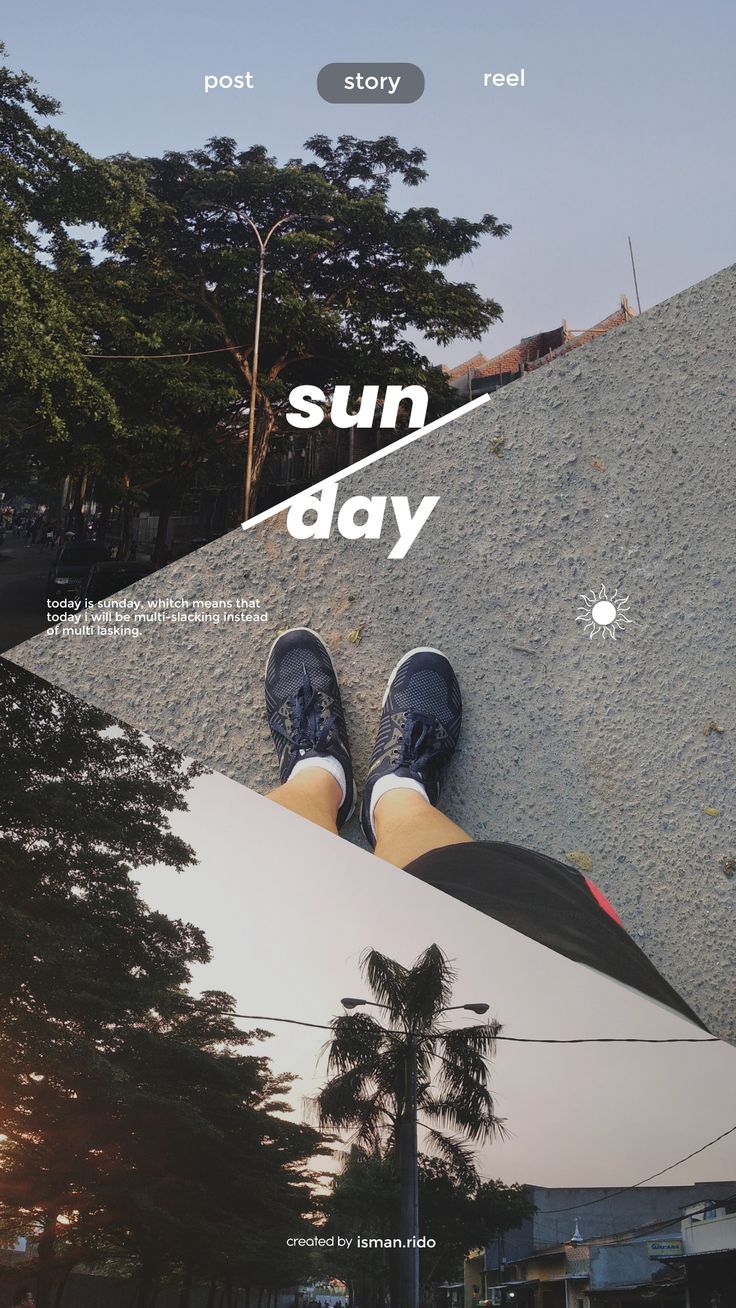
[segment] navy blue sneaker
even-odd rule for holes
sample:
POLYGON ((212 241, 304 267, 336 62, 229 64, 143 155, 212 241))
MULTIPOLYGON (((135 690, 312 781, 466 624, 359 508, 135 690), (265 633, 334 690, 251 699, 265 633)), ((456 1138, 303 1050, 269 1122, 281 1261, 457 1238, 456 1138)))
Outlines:
POLYGON ((297 762, 306 758, 330 757, 341 763, 346 779, 346 796, 338 811, 337 826, 341 827, 353 813, 356 793, 344 714, 337 678, 330 654, 319 637, 307 627, 293 628, 279 636, 270 649, 265 672, 265 690, 267 717, 278 756, 281 782, 287 782, 297 762))
POLYGON ((375 784, 381 778, 390 774, 413 779, 423 786, 432 805, 438 804, 443 775, 458 743, 462 719, 462 702, 458 680, 447 657, 437 650, 429 648, 417 648, 404 655, 392 672, 384 695, 382 713, 363 795, 361 821, 363 832, 373 847, 377 841, 370 818, 371 798, 375 784))

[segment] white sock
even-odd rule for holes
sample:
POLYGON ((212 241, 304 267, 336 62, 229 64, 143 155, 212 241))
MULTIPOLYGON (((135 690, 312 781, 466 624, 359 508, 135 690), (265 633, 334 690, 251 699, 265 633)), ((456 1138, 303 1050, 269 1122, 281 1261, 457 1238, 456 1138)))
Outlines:
POLYGON ((345 772, 341 763, 335 757, 324 755, 326 756, 312 756, 299 760, 290 773, 290 779, 305 769, 312 767, 320 768, 328 773, 337 781, 341 791, 340 804, 344 802, 347 792, 347 785, 345 772))
POLYGON ((369 823, 375 834, 374 816, 375 808, 378 801, 384 794, 393 789, 410 789, 421 795, 428 804, 430 803, 426 790, 419 782, 410 777, 398 776, 390 772, 377 780, 372 792, 369 813, 369 823))

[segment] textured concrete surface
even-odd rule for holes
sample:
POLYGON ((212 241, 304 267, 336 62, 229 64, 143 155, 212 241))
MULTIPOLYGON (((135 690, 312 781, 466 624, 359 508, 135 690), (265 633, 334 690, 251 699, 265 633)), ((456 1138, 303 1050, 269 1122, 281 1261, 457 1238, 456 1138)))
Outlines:
POLYGON ((303 622, 319 630, 333 651, 342 683, 360 782, 387 673, 403 651, 414 644, 439 644, 456 662, 466 703, 465 734, 446 789, 446 809, 476 837, 506 838, 578 863, 598 881, 646 952, 719 1035, 736 1037, 734 762, 734 403, 736 276, 731 268, 672 299, 625 326, 497 394, 485 407, 345 480, 337 504, 354 495, 442 496, 429 522, 404 561, 387 562, 390 541, 295 541, 287 534, 284 514, 247 532, 236 531, 132 589, 130 595, 259 596, 271 615, 268 626, 158 626, 144 629, 138 640, 36 638, 9 657, 260 791, 276 783, 274 757, 263 716, 261 678, 268 645, 280 629, 303 622), (575 622, 580 593, 605 584, 629 595, 632 623, 615 642, 588 639, 575 622))

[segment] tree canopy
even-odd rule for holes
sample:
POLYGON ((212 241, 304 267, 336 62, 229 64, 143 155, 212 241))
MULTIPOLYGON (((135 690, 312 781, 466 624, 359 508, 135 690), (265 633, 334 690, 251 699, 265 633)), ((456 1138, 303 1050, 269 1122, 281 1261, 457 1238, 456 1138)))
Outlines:
POLYGON ((268 247, 266 292, 263 305, 257 469, 262 469, 271 432, 283 426, 284 403, 292 386, 306 380, 329 392, 338 383, 418 382, 429 389, 433 414, 449 407, 452 395, 441 373, 408 338, 411 331, 443 345, 459 337, 477 337, 501 316, 500 306, 467 283, 452 282, 442 270, 474 249, 485 235, 503 237, 509 228, 488 213, 476 221, 443 217, 436 208, 414 207, 401 211, 391 206, 390 192, 401 186, 417 187, 426 177, 424 150, 402 148, 393 136, 366 142, 344 134, 334 142, 318 134, 304 143, 313 158, 293 158, 282 166, 261 144, 242 151, 233 138, 213 138, 204 148, 140 160, 120 155, 114 162, 145 185, 147 200, 131 240, 108 235, 106 246, 145 279, 155 299, 180 308, 179 349, 194 349, 205 340, 225 348, 219 363, 233 372, 245 398, 250 388, 258 249, 251 222, 265 235, 283 217, 291 215, 268 247))
POLYGON ((258 483, 273 435, 290 431, 284 417, 290 388, 306 381, 321 387, 328 397, 337 384, 420 384, 428 389, 430 418, 454 407, 454 392, 417 343, 477 338, 502 315, 499 304, 467 282, 453 280, 447 270, 487 237, 502 238, 510 228, 489 212, 476 219, 445 216, 432 206, 399 207, 403 190, 417 188, 427 177, 425 152, 387 135, 372 140, 314 135, 305 140, 305 155, 280 163, 261 143, 242 148, 232 138, 215 137, 199 148, 140 159, 124 153, 107 160, 94 159, 53 124, 60 107, 24 73, 13 73, 5 64, 0 66, 0 260, 1 308, 0 443, 9 470, 25 471, 30 460, 44 476, 94 476, 105 503, 132 506, 156 497, 164 514, 200 470, 231 489, 235 516, 243 470, 254 339, 258 246, 251 223, 264 233, 288 215, 267 248, 254 472, 258 483))
MULTIPOLYGON (((419 1154, 419 1200, 423 1233, 435 1240, 435 1247, 422 1250, 420 1258, 421 1281, 428 1301, 432 1285, 462 1279, 464 1258, 470 1249, 484 1247, 499 1235, 516 1227, 534 1210, 524 1185, 507 1185, 495 1180, 484 1181, 442 1159, 419 1154)), ((353 1146, 345 1155, 341 1171, 336 1176, 330 1193, 323 1201, 328 1233, 354 1239, 351 1247, 343 1246, 329 1264, 352 1286, 354 1301, 367 1308, 383 1306, 395 1283, 395 1257, 391 1248, 357 1248, 355 1236, 390 1238, 396 1235, 399 1189, 396 1161, 391 1151, 353 1146)))
POLYGON ((395 1148, 399 1125, 410 1111, 405 1070, 409 1047, 414 1050, 417 1073, 416 1099, 427 1149, 432 1148, 454 1166, 474 1177, 473 1146, 503 1135, 503 1123, 496 1114, 489 1083, 490 1062, 501 1025, 495 1020, 448 1028, 442 1016, 451 999, 455 971, 437 944, 429 946, 410 968, 374 950, 367 950, 363 959, 364 975, 379 1007, 385 1009, 385 1024, 364 1012, 351 1012, 334 1018, 328 1052, 328 1079, 315 1100, 321 1126, 335 1130, 353 1130, 355 1141, 369 1148, 395 1148))
POLYGON ((173 752, 8 663, 0 667, 0 710, 4 724, 0 762, 6 782, 0 844, 0 1232, 37 1240, 38 1308, 47 1308, 51 1289, 77 1265, 113 1259, 136 1274, 138 1308, 149 1308, 161 1277, 180 1275, 186 1288, 199 1278, 243 1285, 285 1274, 277 1246, 304 1224, 313 1204, 309 1159, 323 1147, 317 1131, 284 1117, 291 1077, 272 1074, 267 1058, 246 1051, 265 1031, 243 1032, 233 1020, 234 1000, 222 992, 191 992, 192 965, 209 959, 208 943, 199 928, 148 908, 134 878, 141 867, 187 868, 195 853, 171 828, 171 816, 186 807, 187 793, 200 770, 173 752))
POLYGON ((84 355, 92 340, 84 313, 72 288, 65 287, 58 271, 67 251, 76 243, 70 233, 75 226, 94 223, 124 230, 137 203, 131 177, 109 162, 96 160, 52 124, 61 109, 58 101, 40 92, 29 74, 12 72, 5 61, 5 48, 0 42, 0 447, 7 470, 26 472, 29 461, 40 464, 44 473, 55 475, 71 470, 75 456, 88 440, 112 442, 119 428, 115 405, 103 382, 94 376, 84 355))

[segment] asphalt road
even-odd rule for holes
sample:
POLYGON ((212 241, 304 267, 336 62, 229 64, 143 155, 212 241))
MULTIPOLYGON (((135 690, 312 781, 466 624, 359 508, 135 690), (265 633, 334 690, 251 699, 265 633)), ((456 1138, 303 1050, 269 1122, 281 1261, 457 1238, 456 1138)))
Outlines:
MULTIPOLYGON (((226 597, 258 598, 269 620, 262 624, 171 622, 147 626, 137 639, 36 640, 13 652, 13 660, 262 793, 277 783, 276 757, 263 714, 263 670, 270 643, 280 629, 303 623, 320 631, 337 663, 358 781, 365 776, 386 676, 403 652, 417 644, 442 647, 458 667, 465 707, 463 737, 443 792, 445 811, 476 838, 509 840, 584 869, 613 903, 637 943, 716 1033, 736 1038, 734 939, 736 769, 733 631, 736 624, 736 565, 732 545, 736 447, 733 441, 735 274, 730 268, 496 394, 480 409, 350 475, 338 497, 404 495, 414 510, 424 495, 440 496, 437 506, 405 559, 387 560, 396 533, 386 526, 381 540, 296 540, 289 535, 283 513, 247 532, 236 530, 132 587, 131 597, 186 596, 203 604, 226 597), (591 639, 577 620, 582 595, 603 584, 629 598, 631 622, 616 640, 591 639)), ((344 834, 360 842, 356 822, 344 834)))
POLYGON ((0 548, 0 653, 44 631, 46 626, 45 599, 47 574, 55 553, 36 544, 26 548, 25 538, 6 533, 4 544, 0 548))

